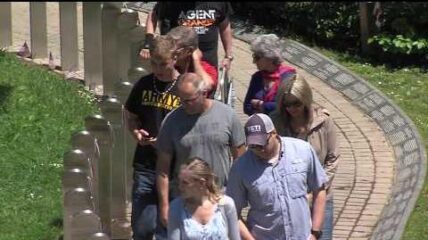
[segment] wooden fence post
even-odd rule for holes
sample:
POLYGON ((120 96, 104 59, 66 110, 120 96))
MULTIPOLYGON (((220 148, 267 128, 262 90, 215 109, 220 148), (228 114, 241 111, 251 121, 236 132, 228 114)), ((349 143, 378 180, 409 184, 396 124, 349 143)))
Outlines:
POLYGON ((0 2, 0 48, 6 48, 12 45, 12 28, 11 7, 11 2, 0 2))
POLYGON ((96 94, 101 95, 103 94, 103 81, 102 58, 102 27, 101 20, 102 10, 100 2, 82 2, 83 26, 84 50, 84 77, 86 85, 89 86, 89 90, 94 90, 96 94))
POLYGON ((103 95, 108 96, 112 96, 113 91, 115 83, 119 82, 118 65, 118 55, 117 51, 118 35, 118 19, 120 15, 120 8, 111 4, 104 3, 102 10, 101 19, 102 39, 101 37, 102 53, 102 57, 103 95))
POLYGON ((47 37, 47 25, 46 6, 46 2, 30 2, 30 23, 31 41, 31 45, 32 59, 41 58, 48 58, 47 37))
POLYGON ((77 7, 76 2, 59 2, 60 20, 60 38, 61 60, 61 66, 63 71, 74 71, 79 68, 78 53, 79 53, 78 46, 77 7))

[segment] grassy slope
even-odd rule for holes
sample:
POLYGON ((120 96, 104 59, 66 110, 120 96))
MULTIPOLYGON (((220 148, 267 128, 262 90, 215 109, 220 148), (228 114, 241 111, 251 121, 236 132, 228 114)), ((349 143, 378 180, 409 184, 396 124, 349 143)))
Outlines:
POLYGON ((42 239, 58 239, 61 233, 62 209, 61 185, 62 159, 63 154, 69 147, 69 140, 72 133, 83 128, 83 118, 96 110, 92 103, 92 97, 80 86, 75 83, 68 82, 48 71, 34 66, 27 67, 14 57, 0 52, 0 172, 0 240, 42 239))
MULTIPOLYGON (((323 49, 316 49, 326 56, 340 63, 368 81, 380 90, 396 103, 412 120, 418 128, 425 145, 425 149, 428 149, 428 73, 422 73, 419 68, 388 69, 384 66, 374 66, 365 62, 357 57, 344 54, 340 54, 335 52, 323 49)), ((419 240, 423 236, 428 236, 428 176, 427 174, 423 189, 418 199, 416 206, 411 215, 402 238, 408 240, 414 239, 419 240)))

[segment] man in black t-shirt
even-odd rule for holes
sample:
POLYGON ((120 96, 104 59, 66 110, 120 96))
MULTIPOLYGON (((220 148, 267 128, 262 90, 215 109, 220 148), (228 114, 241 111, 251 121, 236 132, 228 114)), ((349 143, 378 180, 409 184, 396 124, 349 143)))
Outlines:
POLYGON ((217 68, 218 64, 218 58, 217 54, 218 46, 218 38, 219 32, 225 52, 221 65, 226 67, 226 69, 230 69, 231 61, 233 60, 232 51, 232 33, 229 18, 233 11, 229 2, 158 2, 153 9, 148 15, 146 23, 146 42, 140 54, 144 59, 149 57, 147 49, 155 31, 158 19, 160 22, 160 31, 162 35, 166 34, 169 30, 179 25, 192 27, 198 33, 199 39, 199 47, 203 54, 203 60, 207 61, 213 66, 217 68))
POLYGON ((176 80, 179 75, 174 66, 176 62, 175 53, 175 44, 171 39, 164 36, 154 39, 151 49, 151 64, 153 73, 143 77, 136 83, 130 93, 125 105, 128 127, 138 143, 135 153, 133 165, 134 169, 134 178, 132 198, 132 210, 131 221, 134 240, 152 239, 154 234, 162 236, 166 236, 166 229, 161 228, 158 223, 157 216, 157 206, 158 202, 155 181, 155 174, 157 154, 154 146, 160 126, 165 116, 172 110, 176 108, 180 105, 180 99, 177 94, 176 85, 176 80))
MULTIPOLYGON (((134 236, 133 240, 148 239, 152 239, 154 232, 158 238, 166 236, 166 229, 159 224, 157 207, 158 205, 158 197, 155 183, 156 183, 155 173, 157 156, 155 146, 157 136, 163 120, 168 113, 179 106, 181 102, 177 94, 176 82, 179 74, 175 67, 179 53, 174 40, 169 36, 159 36, 153 40, 150 51, 151 56, 150 60, 153 73, 143 77, 134 85, 127 100, 125 105, 128 127, 138 143, 135 153, 133 165, 134 169, 134 180, 132 198, 132 209, 131 222, 134 236)), ((201 52, 197 49, 193 51, 190 59, 197 72, 206 82, 209 76, 202 67, 201 52)))

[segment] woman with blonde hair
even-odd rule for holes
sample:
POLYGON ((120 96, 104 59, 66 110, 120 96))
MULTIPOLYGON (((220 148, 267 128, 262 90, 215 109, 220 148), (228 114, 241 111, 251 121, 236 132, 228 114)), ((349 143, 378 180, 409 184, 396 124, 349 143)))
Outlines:
POLYGON ((192 158, 186 163, 182 165, 178 178, 179 184, 180 196, 173 200, 170 204, 168 222, 168 240, 183 240, 216 239, 220 240, 225 239, 235 240, 240 239, 237 214, 234 202, 230 197, 222 194, 215 182, 216 178, 208 163, 198 158, 192 158))
POLYGON ((317 153, 318 158, 325 170, 328 177, 328 182, 326 187, 327 193, 327 200, 326 204, 323 230, 321 239, 331 239, 333 227, 333 195, 331 190, 331 186, 338 164, 338 159, 339 155, 336 140, 336 128, 328 110, 320 106, 316 106, 313 102, 312 90, 307 82, 299 73, 286 83, 281 84, 278 90, 276 110, 270 114, 279 135, 303 139, 309 142, 317 153))

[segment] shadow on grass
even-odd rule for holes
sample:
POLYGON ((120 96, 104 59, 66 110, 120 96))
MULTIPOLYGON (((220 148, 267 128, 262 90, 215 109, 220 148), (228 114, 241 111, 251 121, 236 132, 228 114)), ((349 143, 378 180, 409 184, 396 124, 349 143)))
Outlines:
MULTIPOLYGON (((54 227, 59 229, 63 229, 63 219, 61 217, 57 217, 53 219, 52 219, 49 224, 49 226, 54 227)), ((62 233, 56 240, 63 240, 64 237, 62 233)))
POLYGON ((52 219, 50 223, 49 222, 49 226, 50 226, 58 228, 62 228, 63 226, 63 219, 59 217, 52 219))
POLYGON ((0 85, 0 112, 2 112, 6 102, 13 88, 9 85, 0 85))

